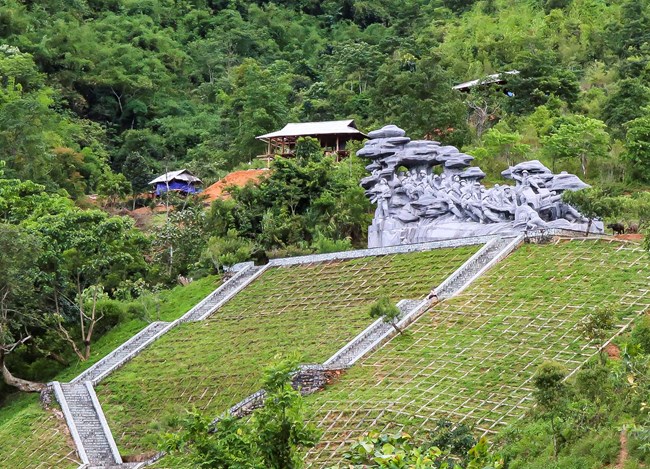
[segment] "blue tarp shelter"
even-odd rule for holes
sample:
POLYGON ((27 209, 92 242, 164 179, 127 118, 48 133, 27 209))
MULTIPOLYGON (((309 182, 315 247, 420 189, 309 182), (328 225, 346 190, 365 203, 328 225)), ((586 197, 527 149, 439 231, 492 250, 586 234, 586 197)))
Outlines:
POLYGON ((149 184, 154 186, 154 193, 159 196, 169 191, 179 192, 186 194, 192 194, 200 192, 201 190, 199 186, 203 183, 201 180, 193 175, 186 169, 176 171, 172 171, 158 177, 150 182, 149 184))

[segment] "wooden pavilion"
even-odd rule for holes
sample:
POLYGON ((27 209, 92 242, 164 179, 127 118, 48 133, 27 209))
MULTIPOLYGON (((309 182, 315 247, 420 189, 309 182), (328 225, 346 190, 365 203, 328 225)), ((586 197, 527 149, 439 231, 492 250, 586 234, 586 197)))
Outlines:
POLYGON ((269 161, 276 155, 293 156, 298 138, 303 137, 317 138, 325 153, 335 155, 337 160, 350 154, 346 149, 347 143, 352 140, 362 140, 368 137, 357 129, 353 119, 348 120, 300 123, 288 123, 283 129, 255 137, 267 144, 267 153, 257 157, 269 161))

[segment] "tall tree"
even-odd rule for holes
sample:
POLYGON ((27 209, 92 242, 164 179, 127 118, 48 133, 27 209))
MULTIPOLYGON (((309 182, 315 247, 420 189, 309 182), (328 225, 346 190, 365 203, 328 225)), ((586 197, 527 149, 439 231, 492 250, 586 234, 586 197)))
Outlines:
POLYGON ((555 132, 543 139, 544 149, 554 160, 566 158, 578 158, 583 176, 587 176, 588 166, 588 159, 607 157, 610 139, 605 129, 605 124, 601 121, 579 115, 575 115, 563 122, 555 132))
POLYGON ((627 150, 624 156, 630 163, 632 171, 639 180, 650 181, 650 116, 646 115, 638 118, 631 121, 626 125, 627 129, 625 144, 627 150))
POLYGON ((35 291, 36 283, 39 272, 34 261, 34 256, 38 256, 40 249, 40 243, 37 237, 24 233, 23 229, 4 223, 0 223, 0 276, 0 367, 5 383, 27 392, 37 392, 43 389, 44 385, 15 377, 6 366, 6 357, 17 348, 31 339, 30 329, 41 322, 40 314, 38 310, 35 291))

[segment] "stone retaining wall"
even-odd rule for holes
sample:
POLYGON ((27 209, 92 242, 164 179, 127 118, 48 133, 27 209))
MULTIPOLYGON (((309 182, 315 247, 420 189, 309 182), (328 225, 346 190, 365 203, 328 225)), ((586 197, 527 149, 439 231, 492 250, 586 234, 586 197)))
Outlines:
POLYGON ((326 254, 318 254, 288 258, 274 259, 269 262, 269 266, 286 266, 331 261, 354 259, 362 257, 376 256, 425 251, 436 249, 450 248, 480 244, 484 244, 494 239, 498 239, 500 235, 490 235, 485 236, 455 239, 440 241, 387 247, 348 251, 326 254))

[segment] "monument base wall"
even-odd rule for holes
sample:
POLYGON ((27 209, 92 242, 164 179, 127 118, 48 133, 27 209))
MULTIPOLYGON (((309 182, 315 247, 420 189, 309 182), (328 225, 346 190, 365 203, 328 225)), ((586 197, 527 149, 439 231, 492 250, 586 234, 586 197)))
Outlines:
MULTIPOLYGON (((514 234, 528 231, 526 226, 522 226, 513 221, 507 222, 483 224, 471 222, 462 222, 450 220, 439 222, 425 223, 416 227, 405 224, 397 220, 387 219, 383 220, 376 220, 368 227, 368 248, 377 248, 401 245, 481 236, 514 234)), ((577 223, 562 219, 547 222, 545 229, 563 229, 587 232, 588 223, 577 223)), ((604 230, 603 221, 593 221, 589 229, 589 233, 602 234, 604 230)))

